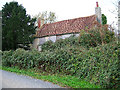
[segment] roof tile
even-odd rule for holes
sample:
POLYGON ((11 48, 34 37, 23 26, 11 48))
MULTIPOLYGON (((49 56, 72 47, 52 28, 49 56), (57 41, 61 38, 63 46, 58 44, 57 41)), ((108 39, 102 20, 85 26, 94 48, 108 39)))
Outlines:
POLYGON ((62 34, 73 33, 74 32, 75 33, 80 32, 81 29, 85 29, 87 26, 88 29, 93 27, 93 24, 96 20, 96 15, 91 15, 93 16, 83 17, 78 18, 67 20, 61 21, 53 23, 48 24, 44 24, 36 33, 36 37, 40 37, 52 35, 57 35, 62 34))

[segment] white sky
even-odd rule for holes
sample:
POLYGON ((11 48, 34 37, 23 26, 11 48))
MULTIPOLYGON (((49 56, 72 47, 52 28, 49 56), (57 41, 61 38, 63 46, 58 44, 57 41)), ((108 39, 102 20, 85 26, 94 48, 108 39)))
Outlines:
POLYGON ((57 17, 57 21, 65 20, 70 19, 81 17, 88 16, 95 14, 96 1, 98 1, 100 8, 101 6, 102 13, 106 15, 108 20, 108 24, 111 24, 114 20, 116 23, 117 19, 115 19, 115 15, 110 12, 109 10, 115 10, 115 6, 112 4, 117 0, 0 0, 0 10, 2 9, 3 5, 5 5, 6 2, 15 1, 16 1, 20 4, 22 4, 25 9, 26 7, 27 14, 30 14, 32 16, 36 15, 40 12, 46 11, 50 11, 55 12, 57 17))

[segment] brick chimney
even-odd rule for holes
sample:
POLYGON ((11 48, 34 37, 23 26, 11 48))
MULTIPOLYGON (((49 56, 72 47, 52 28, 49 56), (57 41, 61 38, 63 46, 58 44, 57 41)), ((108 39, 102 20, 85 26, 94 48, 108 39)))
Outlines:
POLYGON ((38 18, 38 28, 42 27, 41 26, 41 20, 42 19, 38 18))
POLYGON ((98 2, 96 2, 96 7, 99 7, 98 2))
POLYGON ((44 19, 38 18, 38 28, 42 28, 41 27, 44 23, 44 19))
POLYGON ((98 2, 96 2, 95 13, 97 17, 97 21, 102 24, 102 19, 101 8, 99 6, 98 2))

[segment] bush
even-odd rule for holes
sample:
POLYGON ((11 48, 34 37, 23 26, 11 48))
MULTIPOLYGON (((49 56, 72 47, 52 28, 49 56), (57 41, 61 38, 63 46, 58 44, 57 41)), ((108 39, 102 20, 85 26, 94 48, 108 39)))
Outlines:
POLYGON ((15 51, 4 51, 3 53, 2 60, 3 66, 8 66, 10 67, 17 66, 20 68, 26 69, 27 68, 33 68, 35 67, 41 70, 51 73, 59 73, 59 72, 68 74, 75 75, 81 78, 83 78, 93 83, 98 84, 105 88, 110 88, 115 87, 113 88, 118 88, 119 78, 120 72, 119 74, 120 67, 118 66, 120 62, 119 59, 120 52, 119 47, 120 49, 120 43, 118 44, 115 42, 113 42, 108 44, 94 48, 89 48, 91 49, 87 50, 83 47, 77 47, 71 46, 64 48, 54 50, 56 51, 51 52, 49 51, 39 52, 35 50, 30 51, 26 51, 22 49, 18 49, 15 51))
MULTIPOLYGON (((111 43, 107 45, 105 45, 101 47, 101 46, 94 48, 92 48, 84 54, 83 53, 82 58, 80 54, 79 58, 77 58, 82 60, 79 66, 79 71, 78 69, 77 74, 81 79, 81 77, 96 84, 100 84, 102 87, 107 88, 117 88, 119 87, 119 83, 120 77, 119 79, 120 74, 119 70, 120 70, 119 64, 120 62, 118 56, 120 55, 120 51, 118 47, 118 43, 117 45, 114 41, 114 43, 111 43)), ((120 43, 119 46, 120 48, 120 43)))
POLYGON ((24 68, 24 69, 28 68, 32 68, 36 66, 34 65, 37 63, 33 62, 36 60, 36 56, 40 53, 37 51, 26 51, 23 49, 18 49, 15 51, 10 51, 12 50, 8 51, 4 51, 2 56, 2 60, 3 66, 8 66, 12 67, 17 66, 20 68, 24 68))
POLYGON ((9 51, 5 51, 1 53, 3 53, 2 56, 2 65, 5 66, 11 66, 13 61, 11 61, 12 55, 13 55, 13 51, 11 50, 9 51))
POLYGON ((42 47, 42 51, 45 50, 51 50, 49 51, 53 50, 53 45, 52 47, 53 43, 51 40, 46 42, 42 45, 41 49, 42 47))
POLYGON ((74 46, 79 46, 78 37, 73 36, 69 36, 71 37, 65 39, 61 39, 57 40, 54 44, 52 41, 48 41, 43 44, 42 47, 42 51, 47 50, 52 51, 56 49, 60 49, 65 47, 74 46))
POLYGON ((107 27, 102 26, 104 27, 99 28, 101 27, 97 27, 89 30, 87 32, 83 30, 81 30, 79 38, 79 44, 83 46, 86 46, 87 48, 94 47, 104 44, 106 44, 115 40, 115 37, 114 32, 108 31, 110 30, 104 29, 107 27))
POLYGON ((91 29, 86 32, 85 30, 81 30, 80 35, 79 37, 72 36, 68 38, 64 39, 61 39, 57 40, 54 44, 52 41, 48 41, 46 42, 42 45, 42 49, 43 51, 46 50, 53 51, 53 50, 62 48, 72 46, 76 47, 80 47, 80 46, 84 47, 88 49, 92 47, 96 47, 101 45, 109 43, 115 40, 115 37, 114 32, 108 31, 110 30, 104 29, 107 28, 103 26, 102 28, 98 27, 91 29))

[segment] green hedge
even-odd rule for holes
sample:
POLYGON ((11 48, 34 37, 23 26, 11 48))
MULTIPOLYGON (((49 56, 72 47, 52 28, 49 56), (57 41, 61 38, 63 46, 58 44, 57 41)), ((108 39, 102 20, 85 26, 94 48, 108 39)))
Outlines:
POLYGON ((86 79, 86 80, 96 84, 100 84, 102 87, 107 88, 118 88, 119 86, 119 82, 120 78, 119 77, 120 73, 119 70, 120 70, 119 66, 118 66, 120 62, 118 57, 120 54, 120 49, 119 51, 120 46, 120 42, 118 45, 116 42, 114 42, 101 46, 99 46, 95 48, 91 48, 88 50, 87 50, 83 47, 77 47, 71 46, 59 49, 57 49, 54 51, 53 52, 49 51, 39 52, 35 50, 30 51, 26 51, 22 49, 18 49, 15 51, 4 51, 3 54, 2 59, 2 63, 5 67, 6 66, 12 67, 17 66, 20 68, 26 69, 29 68, 33 68, 35 67, 41 70, 51 73, 64 73, 78 76, 81 79, 86 79))
POLYGON ((43 51, 46 50, 52 51, 56 49, 60 49, 60 48, 72 46, 77 47, 81 46, 86 48, 88 49, 92 47, 96 47, 97 46, 102 45, 102 40, 104 45, 105 44, 109 43, 113 41, 115 41, 115 37, 114 32, 108 31, 110 30, 105 29, 104 25, 102 28, 102 29, 98 27, 91 29, 86 32, 85 30, 81 30, 79 37, 75 37, 74 35, 70 37, 63 40, 64 39, 61 39, 57 40, 54 44, 52 41, 48 41, 42 45, 42 49, 43 51), (100 33, 101 32, 103 33, 100 33))
POLYGON ((47 50, 52 51, 56 49, 60 49, 64 47, 75 46, 75 47, 80 46, 78 40, 79 40, 78 37, 72 36, 70 37, 65 39, 61 39, 57 40, 54 44, 52 41, 48 41, 43 44, 42 47, 42 51, 47 50))
POLYGON ((101 46, 94 48, 92 48, 87 52, 83 55, 81 56, 80 54, 79 59, 81 59, 82 60, 79 66, 78 65, 79 69, 77 71, 77 76, 78 74, 80 78, 85 78, 85 79, 94 83, 97 84, 99 83, 102 87, 109 88, 114 88, 112 87, 116 88, 118 87, 120 88, 119 84, 120 78, 120 57, 119 59, 120 51, 120 42, 119 44, 115 43, 110 43, 110 44, 102 46, 101 48, 101 46))

